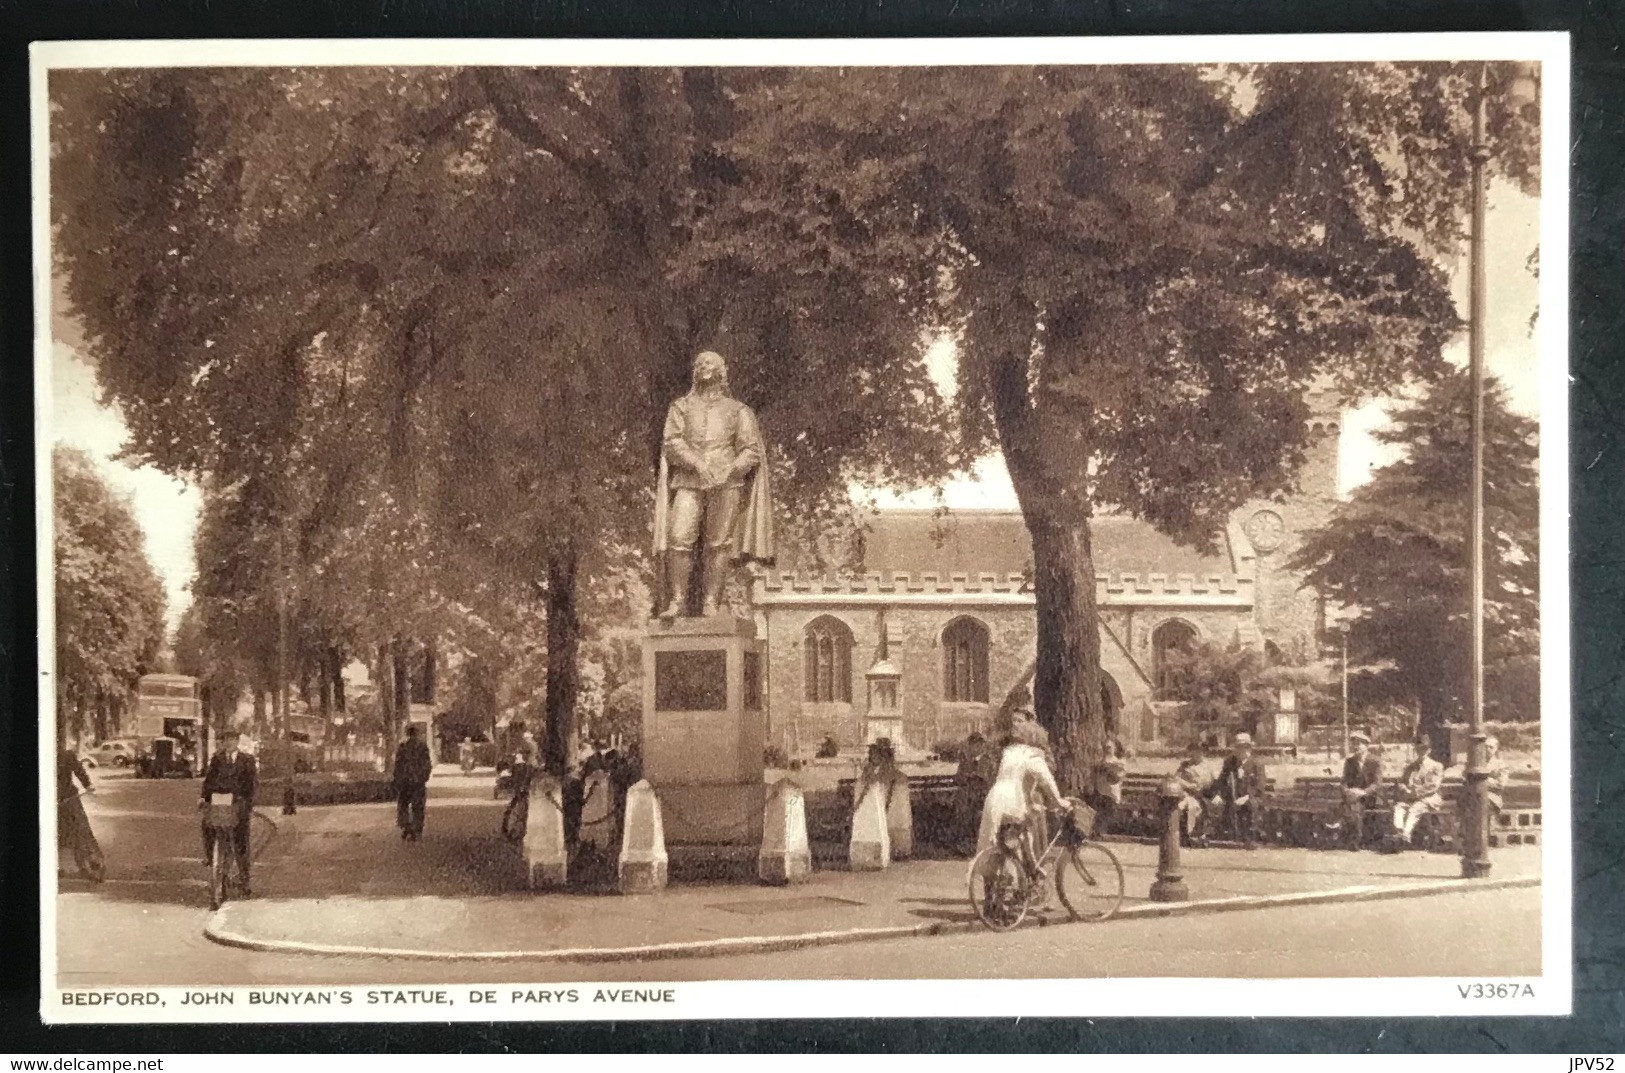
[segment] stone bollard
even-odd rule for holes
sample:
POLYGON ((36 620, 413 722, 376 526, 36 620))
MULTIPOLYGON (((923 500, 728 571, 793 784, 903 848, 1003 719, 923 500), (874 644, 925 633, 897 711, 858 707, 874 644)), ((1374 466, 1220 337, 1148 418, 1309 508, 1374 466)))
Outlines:
POLYGON ((562 805, 562 782, 557 776, 545 775, 535 779, 529 790, 525 833, 522 848, 530 889, 561 887, 567 882, 568 852, 565 838, 562 805))
POLYGON ((628 790, 618 871, 619 890, 624 894, 646 893, 662 889, 667 885, 668 857, 665 847, 660 803, 651 784, 643 779, 628 790))
POLYGON ((614 835, 613 820, 613 792, 607 772, 597 771, 588 778, 583 789, 583 803, 578 839, 583 845, 595 845, 607 852, 611 850, 611 841, 614 835))
POLYGON ((852 871, 885 869, 890 864, 891 852, 884 788, 876 784, 866 784, 860 788, 861 796, 854 809, 849 850, 849 866, 852 871))
POLYGON ((914 833, 911 798, 907 776, 900 771, 895 773, 889 791, 887 811, 887 823, 891 860, 906 860, 912 856, 914 845, 914 833))
POLYGON ((1167 779, 1161 785, 1159 792, 1162 815, 1162 834, 1159 849, 1158 874, 1149 891, 1149 900, 1157 902, 1172 902, 1189 900, 1189 892, 1183 879, 1180 858, 1180 825, 1179 806, 1183 793, 1180 783, 1175 779, 1167 779))
POLYGON ((758 859, 758 874, 761 882, 778 885, 792 883, 808 877, 812 870, 810 848, 806 824, 804 796, 800 787, 786 779, 778 781, 772 789, 765 805, 762 842, 758 859))

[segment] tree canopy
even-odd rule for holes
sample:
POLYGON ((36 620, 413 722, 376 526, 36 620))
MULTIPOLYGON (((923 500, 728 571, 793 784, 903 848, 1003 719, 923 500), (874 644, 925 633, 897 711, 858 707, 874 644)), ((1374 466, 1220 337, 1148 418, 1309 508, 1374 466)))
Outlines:
POLYGON ((59 444, 53 451, 56 681, 61 714, 68 719, 60 728, 78 735, 85 729, 86 714, 95 719, 100 737, 108 733, 108 716, 120 710, 139 676, 153 670, 164 639, 166 599, 162 585, 146 551, 143 534, 127 503, 113 492, 86 453, 59 444))
MULTIPOLYGON (((1461 327, 1438 256, 1459 244, 1465 219, 1470 115, 1478 64, 1276 65, 1242 67, 894 68, 789 71, 761 90, 732 144, 753 196, 734 199, 709 222, 708 256, 723 262, 763 247, 810 276, 855 271, 874 280, 911 279, 918 265, 936 269, 926 320, 959 340, 957 447, 972 455, 991 439, 1001 447, 1033 541, 1039 626, 1034 702, 1056 743, 1062 782, 1077 786, 1104 745, 1090 517, 1103 506, 1138 516, 1188 544, 1209 545, 1231 511, 1250 499, 1289 493, 1310 438, 1306 389, 1326 382, 1351 401, 1440 374, 1442 345, 1461 327)), ((1532 106, 1492 108, 1492 169, 1531 189, 1538 180, 1532 106)), ((890 322, 894 339, 917 337, 920 311, 905 303, 890 322)), ((1503 64, 1491 71, 1495 92, 1516 70, 1503 64)), ((839 306, 819 306, 809 313, 839 321, 839 306)))
MULTIPOLYGON (((1089 517, 1109 505, 1201 545, 1242 501, 1287 492, 1307 442, 1305 388, 1327 379, 1352 398, 1439 374, 1441 346, 1460 327, 1437 256, 1461 239, 1472 65, 1319 65, 1200 67, 749 69, 219 69, 52 72, 52 204, 59 264, 104 389, 127 413, 135 457, 200 480, 237 519, 229 546, 285 556, 275 574, 299 591, 300 636, 364 652, 441 632, 449 621, 513 622, 527 603, 546 614, 550 757, 575 706, 583 584, 643 555, 661 417, 703 347, 727 354, 733 391, 759 412, 786 517, 815 522, 839 510, 853 481, 909 487, 939 481, 996 445, 1004 453, 1033 539, 1039 626, 1035 703, 1056 739, 1063 781, 1075 786, 1103 741, 1089 517), (955 398, 938 395, 921 355, 933 332, 953 335, 960 358, 955 398)), ((1493 109, 1494 168, 1528 187, 1536 182, 1533 110, 1493 109)))
MULTIPOLYGON (((1376 436, 1379 442, 1403 449, 1402 458, 1380 469, 1345 502, 1325 526, 1305 538, 1292 563, 1318 592, 1348 608, 1350 663, 1370 668, 1362 685, 1368 697, 1391 697, 1417 705, 1422 729, 1435 733, 1446 721, 1463 719, 1470 692, 1468 532, 1470 527, 1471 444, 1469 434, 1470 383, 1465 372, 1450 371, 1413 402, 1399 407, 1376 436)), ((1538 717, 1538 691, 1528 685, 1539 664, 1539 505, 1537 425, 1507 408, 1504 390, 1491 378, 1485 390, 1485 604, 1486 708, 1491 719, 1516 720, 1538 717)))

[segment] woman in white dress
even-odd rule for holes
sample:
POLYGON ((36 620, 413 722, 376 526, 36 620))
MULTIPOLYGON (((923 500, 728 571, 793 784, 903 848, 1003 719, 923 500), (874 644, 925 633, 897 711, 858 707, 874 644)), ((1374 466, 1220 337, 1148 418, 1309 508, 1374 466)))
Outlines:
POLYGON ((1030 872, 1036 872, 1038 863, 1032 838, 1032 819, 1035 811, 1043 807, 1064 808, 1066 803, 1050 770, 1044 751, 1038 747, 1017 741, 1011 734, 1002 739, 1002 752, 997 774, 984 802, 977 843, 977 851, 994 844, 1003 825, 1012 821, 1022 826, 1022 849, 1024 862, 1030 872))

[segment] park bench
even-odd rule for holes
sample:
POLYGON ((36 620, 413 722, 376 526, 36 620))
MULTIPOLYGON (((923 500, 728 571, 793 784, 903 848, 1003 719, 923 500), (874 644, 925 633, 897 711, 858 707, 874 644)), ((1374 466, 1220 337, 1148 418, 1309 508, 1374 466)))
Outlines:
MULTIPOLYGON (((1326 821, 1335 817, 1342 800, 1342 780, 1334 776, 1309 776, 1299 778, 1291 790, 1273 796, 1266 807, 1280 816, 1280 824, 1290 844, 1310 846, 1344 845, 1341 833, 1326 830, 1326 821)), ((1508 780, 1502 791, 1503 808, 1492 820, 1490 846, 1537 844, 1541 829, 1540 788, 1537 782, 1508 780)), ((1459 798, 1464 783, 1460 776, 1447 777, 1440 792, 1445 805, 1442 811, 1424 818, 1419 825, 1417 843, 1438 850, 1455 848, 1458 829, 1459 798)), ((1387 781, 1383 792, 1368 800, 1364 829, 1367 843, 1378 842, 1391 826, 1392 782, 1387 781)))
MULTIPOLYGON (((1169 776, 1145 774, 1129 774, 1124 777, 1122 798, 1109 829, 1111 834, 1149 839, 1160 838, 1163 821, 1161 787, 1169 776)), ((1260 839, 1271 840, 1271 825, 1268 810, 1268 801, 1275 788, 1275 779, 1266 775, 1264 807, 1259 811, 1260 839)))

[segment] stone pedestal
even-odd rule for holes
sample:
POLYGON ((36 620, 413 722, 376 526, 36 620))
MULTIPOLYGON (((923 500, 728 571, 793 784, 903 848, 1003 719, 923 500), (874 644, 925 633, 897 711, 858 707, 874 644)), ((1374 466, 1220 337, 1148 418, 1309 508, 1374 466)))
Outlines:
POLYGON ((568 853, 565 841, 562 808, 562 785, 556 777, 542 776, 535 780, 530 789, 525 832, 522 850, 529 886, 533 889, 561 888, 567 883, 568 853))
POLYGON ((624 894, 650 893, 665 888, 668 877, 668 856, 664 839, 661 803, 647 780, 641 780, 628 790, 622 843, 617 872, 619 889, 624 894))
POLYGON ((758 877, 765 883, 780 885, 799 881, 812 873, 810 848, 805 819, 804 798, 801 789, 787 780, 781 780, 772 790, 765 809, 763 841, 758 857, 758 877))
POLYGON ((859 788, 857 792, 861 795, 856 803, 852 820, 849 848, 849 868, 853 871, 882 870, 891 864, 891 850, 885 788, 875 783, 859 788))
POLYGON ((889 790, 889 802, 887 806, 887 824, 890 859, 895 860, 907 860, 913 856, 914 837, 911 797, 907 776, 897 771, 889 790))
POLYGON ((900 714, 881 715, 870 713, 865 717, 865 745, 872 744, 881 740, 886 740, 897 746, 902 745, 903 727, 903 720, 900 714))
POLYGON ((763 827, 766 720, 761 679, 764 656, 753 621, 728 615, 650 621, 644 638, 643 773, 660 797, 668 848, 675 854, 712 847, 761 847, 763 827))

